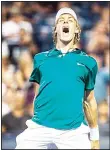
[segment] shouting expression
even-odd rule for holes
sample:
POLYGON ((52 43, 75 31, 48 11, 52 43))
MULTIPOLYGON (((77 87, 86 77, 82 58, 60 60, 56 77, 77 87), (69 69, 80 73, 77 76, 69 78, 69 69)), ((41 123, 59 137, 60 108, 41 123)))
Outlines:
POLYGON ((75 33, 77 29, 76 28, 77 23, 75 19, 74 19, 72 15, 68 14, 64 14, 60 16, 57 22, 56 26, 57 40, 59 40, 65 43, 69 43, 70 42, 74 39, 75 33))

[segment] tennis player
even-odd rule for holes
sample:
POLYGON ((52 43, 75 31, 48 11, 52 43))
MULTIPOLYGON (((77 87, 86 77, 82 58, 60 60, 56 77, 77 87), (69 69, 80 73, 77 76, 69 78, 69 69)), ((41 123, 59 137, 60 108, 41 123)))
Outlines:
POLYGON ((39 86, 38 94, 35 96, 34 105, 34 114, 31 120, 27 120, 26 124, 28 128, 24 132, 17 136, 16 140, 17 144, 16 149, 49 149, 49 145, 53 144, 58 149, 99 149, 99 132, 97 120, 97 104, 94 95, 94 90, 95 80, 97 72, 97 64, 94 58, 90 57, 84 52, 76 47, 77 42, 80 40, 80 35, 81 31, 76 14, 72 9, 68 8, 61 8, 56 15, 54 34, 55 47, 51 50, 34 55, 34 65, 32 73, 30 77, 30 82, 35 82, 37 87, 39 86))

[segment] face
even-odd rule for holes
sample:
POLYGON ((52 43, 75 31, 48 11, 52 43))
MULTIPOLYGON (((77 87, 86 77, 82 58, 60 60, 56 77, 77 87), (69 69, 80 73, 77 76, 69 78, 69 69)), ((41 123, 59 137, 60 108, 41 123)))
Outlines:
POLYGON ((64 14, 60 16, 57 22, 56 26, 57 40, 59 39, 60 40, 63 42, 68 42, 72 41, 75 35, 76 27, 77 24, 76 21, 72 16, 73 15, 68 14, 64 14))

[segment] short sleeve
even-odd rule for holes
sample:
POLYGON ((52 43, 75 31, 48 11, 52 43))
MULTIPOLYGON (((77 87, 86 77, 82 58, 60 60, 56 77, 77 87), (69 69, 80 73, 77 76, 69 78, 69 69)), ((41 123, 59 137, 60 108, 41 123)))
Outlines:
POLYGON ((85 85, 85 90, 93 90, 94 89, 96 77, 98 69, 97 62, 94 67, 90 70, 89 70, 88 74, 86 78, 85 85))
POLYGON ((38 62, 36 58, 36 57, 35 55, 33 62, 33 70, 29 79, 30 82, 35 82, 39 84, 40 82, 40 73, 38 67, 38 62))

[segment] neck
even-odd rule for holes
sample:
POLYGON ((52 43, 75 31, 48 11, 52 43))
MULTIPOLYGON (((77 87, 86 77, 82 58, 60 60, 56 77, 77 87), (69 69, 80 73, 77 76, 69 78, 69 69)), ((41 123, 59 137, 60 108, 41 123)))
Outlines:
POLYGON ((18 117, 22 117, 24 114, 24 110, 22 109, 20 110, 14 110, 11 112, 15 115, 14 116, 18 117))
POLYGON ((71 51, 75 48, 76 48, 76 45, 73 45, 73 41, 69 42, 70 43, 63 42, 60 40, 58 40, 56 46, 57 49, 62 51, 64 53, 68 53, 66 52, 71 51))

